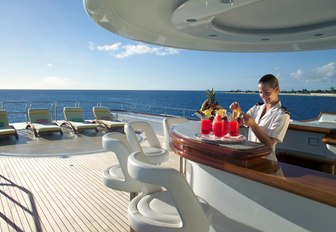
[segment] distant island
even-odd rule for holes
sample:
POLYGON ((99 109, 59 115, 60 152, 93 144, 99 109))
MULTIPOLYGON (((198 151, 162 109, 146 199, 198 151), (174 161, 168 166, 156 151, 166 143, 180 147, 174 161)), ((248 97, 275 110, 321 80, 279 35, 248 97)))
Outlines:
MULTIPOLYGON (((309 90, 305 89, 299 90, 293 90, 287 91, 289 90, 280 91, 280 94, 285 95, 295 95, 314 96, 335 96, 336 98, 336 89, 333 87, 332 87, 328 90, 309 90)), ((236 89, 238 90, 220 91, 223 93, 230 93, 249 94, 258 94, 258 91, 246 90, 242 90, 236 89)))

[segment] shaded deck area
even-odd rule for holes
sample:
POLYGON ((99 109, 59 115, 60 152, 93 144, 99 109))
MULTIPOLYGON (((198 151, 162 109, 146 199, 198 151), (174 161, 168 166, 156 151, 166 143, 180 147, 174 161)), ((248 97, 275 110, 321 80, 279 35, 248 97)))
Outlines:
MULTIPOLYGON (((127 210, 130 194, 113 190, 103 186, 102 173, 106 167, 119 163, 112 152, 101 151, 101 138, 106 132, 100 132, 95 135, 89 134, 81 134, 71 138, 71 134, 65 135, 64 139, 52 139, 44 138, 34 139, 28 136, 26 141, 5 140, 0 142, 9 143, 6 152, 13 155, 0 155, 0 231, 104 231, 129 231, 129 226, 127 220, 127 210), (16 150, 22 145, 31 150, 16 150), (29 156, 16 155, 22 153, 38 154, 29 156), (76 155, 70 155, 73 151, 66 150, 71 148, 76 150, 76 155), (38 155, 48 153, 55 156, 38 155), (60 154, 54 154, 55 148, 60 154), (77 150, 83 145, 84 150, 77 150), (19 143, 14 145, 10 143, 19 143)), ((172 154, 170 160, 166 165, 177 168, 179 158, 172 154)), ((5 148, 0 146, 1 152, 4 153, 5 148)), ((21 131, 21 133, 31 133, 28 131, 21 131)), ((158 136, 161 141, 162 136, 158 136)))
POLYGON ((103 151, 102 144, 102 136, 106 134, 106 130, 99 128, 98 132, 91 130, 84 131, 78 134, 73 133, 69 128, 62 127, 63 135, 56 133, 48 133, 39 137, 35 137, 33 131, 28 129, 21 129, 17 130, 19 137, 18 141, 13 137, 7 137, 0 138, 0 155, 5 156, 37 157, 58 156, 68 156, 80 154, 85 154, 101 152, 103 151))

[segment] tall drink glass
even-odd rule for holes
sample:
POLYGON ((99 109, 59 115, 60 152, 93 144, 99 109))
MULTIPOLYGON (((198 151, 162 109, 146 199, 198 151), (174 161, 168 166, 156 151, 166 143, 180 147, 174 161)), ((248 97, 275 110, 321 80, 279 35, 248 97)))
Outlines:
POLYGON ((223 123, 223 136, 227 135, 229 132, 230 122, 226 120, 224 120, 223 123))
POLYGON ((202 135, 209 135, 211 130, 211 123, 210 119, 201 119, 201 129, 202 135))
POLYGON ((223 137, 224 133, 223 135, 223 130, 224 122, 221 120, 214 120, 212 124, 212 130, 214 134, 217 138, 219 138, 223 137))
POLYGON ((240 126, 237 120, 234 120, 230 121, 230 136, 238 136, 239 134, 239 126, 240 126))

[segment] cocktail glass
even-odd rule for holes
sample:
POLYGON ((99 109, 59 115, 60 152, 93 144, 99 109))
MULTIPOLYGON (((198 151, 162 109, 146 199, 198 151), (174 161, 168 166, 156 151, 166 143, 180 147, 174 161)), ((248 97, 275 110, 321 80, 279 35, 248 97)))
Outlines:
POLYGON ((229 133, 230 123, 229 121, 225 120, 223 122, 223 136, 225 136, 229 133))
POLYGON ((202 135, 209 135, 211 130, 211 123, 210 119, 201 119, 201 129, 202 135))
POLYGON ((240 126, 237 120, 234 120, 230 121, 230 136, 238 136, 239 134, 239 128, 240 126))
POLYGON ((221 119, 220 121, 214 120, 212 124, 212 130, 214 134, 217 138, 220 138, 224 136, 223 131, 224 123, 221 119))

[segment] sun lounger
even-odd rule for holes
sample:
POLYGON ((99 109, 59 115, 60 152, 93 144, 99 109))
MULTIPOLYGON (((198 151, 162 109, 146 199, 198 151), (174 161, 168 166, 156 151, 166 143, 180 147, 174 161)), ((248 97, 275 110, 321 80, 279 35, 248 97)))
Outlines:
POLYGON ((123 131, 124 123, 119 121, 115 119, 111 112, 109 108, 105 107, 93 107, 93 113, 95 117, 97 123, 98 123, 104 127, 108 130, 117 129, 122 129, 123 131))
POLYGON ((84 120, 83 115, 83 110, 79 107, 64 107, 63 113, 64 112, 65 124, 70 127, 71 127, 74 132, 74 133, 78 133, 79 131, 86 130, 96 130, 97 133, 98 131, 98 124, 90 122, 84 120))
POLYGON ((48 109, 43 109, 31 108, 29 109, 28 110, 28 114, 29 122, 26 128, 32 128, 36 137, 40 136, 42 132, 43 133, 58 132, 62 135, 63 135, 63 133, 61 127, 57 125, 58 124, 52 122, 50 115, 50 113, 48 109))
POLYGON ((11 136, 15 136, 16 139, 18 139, 18 135, 16 129, 12 126, 8 124, 8 120, 7 113, 5 110, 0 110, 0 136, 2 137, 11 136))

